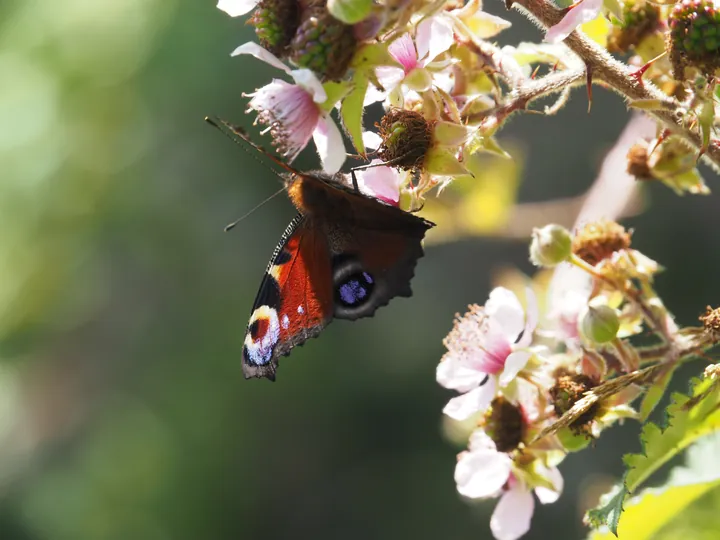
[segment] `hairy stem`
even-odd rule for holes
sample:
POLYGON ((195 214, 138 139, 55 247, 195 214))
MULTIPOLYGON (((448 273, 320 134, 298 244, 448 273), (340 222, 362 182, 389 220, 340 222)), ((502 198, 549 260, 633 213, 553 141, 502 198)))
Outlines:
MULTIPOLYGON (((586 63, 588 71, 592 73, 593 80, 602 82, 629 101, 640 100, 653 100, 661 104, 662 108, 658 110, 650 110, 644 111, 658 121, 672 132, 687 141, 699 150, 703 144, 701 135, 684 124, 684 111, 679 103, 666 95, 649 82, 644 81, 633 73, 629 67, 615 59, 606 51, 579 31, 574 31, 563 42, 586 63)), ((562 18, 565 13, 549 0, 505 0, 507 8, 514 7, 540 26, 547 28, 556 25, 562 18)), ((720 172, 720 146, 711 144, 702 158, 716 170, 720 172)))
MULTIPOLYGON (((494 122, 499 125, 513 112, 527 109, 528 105, 533 101, 546 96, 563 92, 575 85, 583 84, 585 75, 583 70, 568 70, 552 73, 538 80, 531 80, 514 90, 507 100, 497 107, 469 115, 464 118, 468 123, 473 124, 492 118, 494 122)), ((545 115, 554 112, 553 108, 546 108, 545 115)))

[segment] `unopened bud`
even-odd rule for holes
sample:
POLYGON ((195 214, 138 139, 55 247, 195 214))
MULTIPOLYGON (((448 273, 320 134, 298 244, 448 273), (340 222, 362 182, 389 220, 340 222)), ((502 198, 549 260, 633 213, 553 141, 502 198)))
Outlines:
POLYGON ((588 340, 594 343, 601 344, 607 343, 615 339, 620 325, 618 315, 614 309, 605 305, 588 306, 580 320, 580 329, 583 336, 588 340))
POLYGON ((572 239, 568 230, 559 225, 551 224, 539 229, 535 228, 532 234, 532 240, 530 248, 530 259, 536 266, 545 267, 553 267, 560 263, 569 259, 572 252, 572 239))

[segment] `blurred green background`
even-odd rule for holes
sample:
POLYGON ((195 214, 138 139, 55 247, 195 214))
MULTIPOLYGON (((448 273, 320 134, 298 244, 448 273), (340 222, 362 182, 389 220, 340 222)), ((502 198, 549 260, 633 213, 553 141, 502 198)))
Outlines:
MULTIPOLYGON (((283 361, 278 383, 242 380, 240 350, 249 311, 269 255, 294 211, 285 197, 277 197, 226 235, 223 226, 279 188, 277 178, 202 121, 211 113, 250 126, 242 96, 280 73, 250 58, 230 58, 230 50, 252 37, 251 28, 217 10, 213 0, 6 0, 0 4, 0 328, 0 540, 325 539, 488 539, 492 501, 471 505, 457 496, 452 475, 458 448, 443 436, 441 409, 451 394, 437 386, 434 374, 453 315, 471 302, 484 302, 497 269, 511 265, 531 273, 525 242, 481 238, 429 246, 416 271, 413 299, 396 300, 370 320, 337 323, 283 361)), ((522 149, 526 160, 519 196, 525 202, 582 194, 595 177, 603 156, 623 127, 627 114, 622 100, 597 88, 591 116, 582 90, 557 117, 523 116, 501 133, 501 141, 522 149)), ((659 279, 658 288, 681 323, 692 324, 707 303, 718 303, 720 256, 715 232, 720 224, 717 196, 678 198, 659 184, 648 189, 649 211, 629 221, 636 229, 635 246, 671 269, 659 279)), ((581 513, 621 470, 621 452, 639 449, 636 424, 606 432, 596 446, 563 462, 566 489, 559 503, 537 509, 529 539, 582 537, 581 513)), ((516 25, 500 37, 504 44, 541 36, 516 13, 505 15, 516 25)), ((318 166, 311 150, 298 159, 300 169, 318 166)), ((504 15, 501 2, 489 2, 488 11, 504 15)))

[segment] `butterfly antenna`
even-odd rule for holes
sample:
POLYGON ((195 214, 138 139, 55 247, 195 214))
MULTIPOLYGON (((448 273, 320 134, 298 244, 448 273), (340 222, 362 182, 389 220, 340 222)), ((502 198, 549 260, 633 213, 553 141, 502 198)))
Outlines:
POLYGON ((281 193, 285 191, 284 186, 277 191, 258 204, 239 218, 233 222, 227 225, 224 229, 225 232, 232 230, 237 224, 246 218, 281 193))
POLYGON ((205 121, 216 128, 230 139, 241 147, 253 157, 257 161, 270 170, 277 176, 279 176, 278 172, 267 165, 267 163, 259 159, 255 153, 249 151, 245 145, 248 145, 253 148, 259 153, 264 155, 279 167, 293 174, 300 174, 298 171, 259 145, 252 141, 249 135, 240 127, 218 118, 214 117, 205 117, 205 121))

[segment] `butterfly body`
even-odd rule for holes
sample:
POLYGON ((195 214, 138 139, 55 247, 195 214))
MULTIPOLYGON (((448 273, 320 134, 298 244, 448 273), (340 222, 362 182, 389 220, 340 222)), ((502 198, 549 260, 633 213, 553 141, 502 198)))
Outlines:
MULTIPOLYGON (((274 380, 280 357, 287 355, 295 347, 316 336, 335 318, 352 320, 370 316, 396 296, 408 297, 412 295, 410 284, 418 258, 423 257, 422 240, 432 223, 360 192, 341 175, 329 176, 322 173, 302 173, 269 155, 267 156, 289 172, 285 181, 286 192, 299 213, 287 227, 271 258, 253 306, 242 348, 242 369, 246 378, 263 377, 274 380)), ((262 152, 261 148, 250 141, 241 129, 225 122, 209 119, 211 123, 233 138, 238 136, 262 152)))

